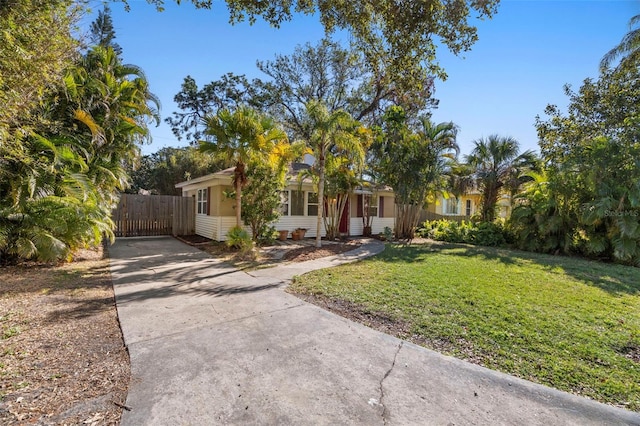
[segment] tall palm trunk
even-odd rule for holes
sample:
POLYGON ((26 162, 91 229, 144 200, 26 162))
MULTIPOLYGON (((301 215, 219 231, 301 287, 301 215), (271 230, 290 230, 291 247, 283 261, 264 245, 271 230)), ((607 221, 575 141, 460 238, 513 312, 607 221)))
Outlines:
POLYGON ((241 214, 242 196, 242 189, 244 185, 246 179, 245 174, 245 167, 244 162, 238 161, 236 165, 234 173, 235 195, 235 199, 236 226, 241 228, 242 224, 241 214))
POLYGON ((493 222, 495 219, 495 212, 499 194, 499 190, 496 185, 490 185, 485 188, 482 199, 482 220, 485 222, 493 222))
POLYGON ((318 213, 317 217, 316 238, 316 247, 321 247, 321 234, 322 220, 324 212, 324 195, 325 173, 325 156, 324 149, 320 152, 319 161, 319 172, 318 195, 318 213))

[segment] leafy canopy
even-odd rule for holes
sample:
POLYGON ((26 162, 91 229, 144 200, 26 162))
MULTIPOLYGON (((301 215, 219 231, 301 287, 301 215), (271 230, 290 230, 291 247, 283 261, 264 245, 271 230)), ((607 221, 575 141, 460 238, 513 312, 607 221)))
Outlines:
MULTIPOLYGON (((568 112, 564 113, 554 106, 547 107, 546 112, 549 117, 545 120, 538 118, 536 124, 540 140, 541 153, 547 172, 549 201, 536 200, 536 204, 545 208, 536 213, 550 224, 566 224, 564 231, 565 238, 552 245, 545 241, 540 246, 554 250, 572 251, 614 259, 624 262, 638 264, 640 260, 640 122, 640 70, 637 65, 616 70, 605 70, 597 80, 587 79, 577 92, 565 87, 569 100, 568 112)), ((543 237, 548 233, 538 230, 543 237)))
MULTIPOLYGON (((468 50, 478 38, 476 28, 469 23, 470 17, 491 18, 496 11, 498 0, 437 0, 414 2, 403 2, 391 0, 364 0, 360 1, 282 0, 259 1, 255 0, 224 0, 230 12, 230 20, 232 24, 247 20, 252 23, 260 17, 276 28, 283 22, 294 19, 295 14, 317 15, 327 34, 340 30, 346 30, 351 34, 354 45, 364 53, 367 62, 373 66, 380 66, 395 85, 407 90, 420 83, 428 74, 446 78, 446 74, 435 60, 436 44, 442 44, 455 54, 468 50)), ((213 0, 191 0, 197 8, 212 8, 213 0)), ((147 0, 159 8, 164 4, 164 0, 147 0)))
POLYGON ((42 97, 55 90, 65 69, 71 62, 76 54, 77 41, 72 37, 71 30, 77 21, 80 8, 75 6, 71 0, 62 1, 52 0, 0 0, 0 106, 0 139, 6 140, 9 133, 23 135, 43 118, 34 113, 42 97))
POLYGON ((223 109, 219 110, 216 114, 205 117, 206 129, 204 133, 206 139, 200 142, 200 150, 222 156, 235 164, 233 180, 235 190, 236 227, 241 227, 242 221, 242 190, 248 184, 247 165, 254 156, 260 154, 267 154, 273 151, 277 145, 289 142, 287 136, 270 117, 260 114, 255 110, 246 106, 242 106, 234 111, 223 109))
POLYGON ((119 191, 126 188, 128 180, 125 166, 134 162, 138 154, 137 144, 145 141, 148 136, 148 125, 157 115, 155 99, 141 70, 137 67, 123 64, 111 46, 94 46, 82 55, 69 36, 76 8, 66 1, 20 2, 0 2, 0 22, 13 31, 2 31, 1 35, 8 43, 0 46, 7 55, 2 55, 2 85, 15 82, 17 91, 1 91, 7 107, 2 111, 0 137, 0 260, 33 259, 48 261, 68 258, 76 248, 99 243, 105 235, 113 237, 111 215, 119 191))

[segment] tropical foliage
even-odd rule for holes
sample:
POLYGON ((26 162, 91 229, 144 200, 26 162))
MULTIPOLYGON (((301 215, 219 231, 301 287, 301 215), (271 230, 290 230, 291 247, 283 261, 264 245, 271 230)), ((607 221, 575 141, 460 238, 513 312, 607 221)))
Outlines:
POLYGON ((236 227, 242 227, 242 192, 248 182, 247 171, 247 164, 257 155, 268 154, 275 151, 278 146, 288 145, 288 139, 284 131, 280 129, 270 117, 260 114, 254 109, 245 106, 241 106, 234 111, 223 109, 219 110, 216 114, 205 117, 206 129, 204 133, 206 139, 200 142, 200 149, 204 152, 212 152, 230 160, 234 165, 234 172, 233 179, 235 198, 236 227))
POLYGON ((218 80, 207 84, 200 88, 194 78, 190 76, 185 77, 180 90, 174 97, 174 101, 180 110, 173 112, 171 117, 164 119, 170 125, 175 136, 180 140, 184 138, 191 143, 197 144, 204 136, 206 128, 206 117, 214 115, 221 109, 234 110, 241 106, 249 107, 262 111, 264 102, 263 96, 259 90, 262 84, 258 79, 250 81, 243 75, 235 75, 231 73, 227 73, 218 80))
POLYGON ((374 163, 373 170, 378 180, 384 182, 394 188, 396 209, 395 232, 396 238, 405 239, 413 238, 418 223, 420 211, 426 206, 428 200, 445 190, 448 182, 447 176, 450 171, 450 167, 458 152, 456 140, 457 128, 452 122, 446 122, 437 124, 432 122, 426 117, 422 117, 417 126, 410 126, 403 110, 398 107, 392 107, 387 110, 383 132, 373 146, 374 163))
POLYGON ((241 105, 247 105, 268 114, 281 123, 291 139, 309 139, 312 131, 305 117, 307 104, 312 101, 324 104, 329 112, 343 110, 359 121, 368 125, 378 122, 384 111, 389 105, 400 105, 412 116, 438 102, 431 97, 433 90, 433 78, 428 76, 422 84, 414 86, 410 90, 400 91, 381 70, 369 67, 360 51, 343 47, 337 43, 324 38, 317 45, 306 44, 298 47, 289 55, 277 55, 273 60, 257 61, 257 67, 265 77, 249 80, 243 75, 225 74, 219 79, 199 87, 191 75, 185 78, 180 91, 173 99, 181 110, 166 119, 177 137, 193 141, 201 138, 204 127, 202 118, 222 108, 234 109, 241 105))
MULTIPOLYGON (((124 189, 128 183, 126 166, 136 160, 138 153, 137 145, 147 139, 149 119, 157 118, 155 98, 151 93, 143 73, 138 67, 123 64, 110 46, 104 47, 96 46, 83 55, 76 54, 78 59, 67 64, 67 72, 58 75, 58 87, 42 93, 44 98, 36 105, 31 105, 27 117, 38 117, 24 125, 15 125, 0 145, 0 258, 7 260, 18 258, 28 259, 53 260, 69 257, 76 248, 89 244, 98 244, 104 235, 112 235, 111 211, 117 199, 117 191, 124 189)), ((43 6, 38 11, 60 11, 52 6, 43 6)), ((37 13, 33 19, 41 19, 37 13)))
POLYGON ((271 224, 280 217, 281 192, 285 187, 289 164, 304 153, 304 144, 298 142, 291 144, 283 140, 266 151, 254 153, 250 158, 247 169, 247 184, 243 191, 242 206, 242 218, 244 223, 250 227, 254 240, 260 244, 271 242, 275 235, 275 229, 271 224))
POLYGON ((252 251, 253 247, 253 242, 248 232, 244 229, 238 226, 234 226, 227 232, 226 237, 227 235, 226 245, 231 248, 239 250, 240 255, 246 255, 252 251))
POLYGON ((440 241, 455 243, 464 243, 485 246, 504 246, 507 242, 507 232, 500 222, 481 222, 477 223, 464 221, 460 222, 445 220, 425 221, 417 232, 418 235, 440 241))
POLYGON ((629 24, 630 30, 623 38, 620 43, 609 51, 601 60, 601 70, 605 71, 618 60, 615 70, 620 71, 625 68, 636 68, 640 62, 640 15, 636 15, 631 18, 629 24))
POLYGON ((481 193, 481 205, 480 220, 486 222, 491 222, 495 219, 497 202, 500 195, 505 193, 511 196, 516 193, 522 182, 521 175, 526 170, 535 167, 536 158, 533 151, 519 152, 519 143, 511 137, 503 137, 496 135, 491 136, 474 141, 474 147, 470 155, 466 156, 466 163, 472 174, 470 181, 481 193))
POLYGON ((640 262, 640 153, 639 135, 640 74, 637 66, 602 72, 598 80, 587 79, 577 93, 566 87, 565 91, 569 98, 568 114, 564 114, 555 106, 546 107, 547 120, 537 119, 542 158, 546 167, 546 175, 537 177, 529 186, 521 198, 521 206, 515 209, 513 221, 521 246, 544 251, 572 252, 636 264, 640 262))
POLYGON ((90 27, 90 35, 89 40, 93 46, 99 46, 104 48, 109 47, 113 48, 114 52, 118 55, 122 55, 122 48, 114 41, 116 37, 115 29, 114 28, 109 5, 105 4, 102 11, 98 11, 98 15, 90 27))
POLYGON ((14 144, 17 150, 21 138, 45 119, 36 114, 40 99, 50 93, 58 90, 63 73, 77 55, 77 41, 72 37, 71 28, 77 21, 81 9, 70 0, 21 0, 21 1, 0 1, 0 98, 0 138, 4 144, 14 144))
MULTIPOLYGON (((315 162, 312 170, 316 177, 318 200, 323 201, 327 204, 327 212, 325 220, 328 239, 339 236, 338 228, 340 218, 346 204, 346 198, 356 183, 355 178, 362 169, 365 157, 365 152, 371 141, 371 133, 368 129, 352 118, 350 114, 342 110, 330 112, 324 103, 311 101, 306 106, 305 124, 312 130, 305 142, 315 158, 315 162)), ((316 242, 317 247, 321 247, 321 231, 325 209, 323 202, 319 202, 317 215, 316 242)))

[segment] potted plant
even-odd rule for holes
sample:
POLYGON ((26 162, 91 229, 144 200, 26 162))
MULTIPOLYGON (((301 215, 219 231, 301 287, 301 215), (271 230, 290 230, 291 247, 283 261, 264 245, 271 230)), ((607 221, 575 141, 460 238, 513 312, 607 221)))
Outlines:
POLYGON ((278 233, 279 233, 279 237, 278 237, 280 241, 284 241, 287 239, 289 231, 287 230, 279 230, 278 233))
POLYGON ((294 240, 299 240, 303 239, 307 230, 306 228, 297 228, 291 233, 293 241, 294 240))

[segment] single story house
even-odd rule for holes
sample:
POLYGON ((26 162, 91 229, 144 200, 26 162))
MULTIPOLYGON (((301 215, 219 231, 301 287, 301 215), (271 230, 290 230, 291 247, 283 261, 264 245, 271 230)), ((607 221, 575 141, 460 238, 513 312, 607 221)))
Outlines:
MULTIPOLYGON (((454 218, 457 219, 467 219, 479 212, 481 203, 481 193, 475 189, 469 192, 456 197, 451 196, 447 198, 440 196, 436 202, 428 205, 425 214, 427 220, 454 218)), ((496 217, 507 218, 511 215, 511 202, 509 194, 504 194, 499 197, 497 207, 497 213, 496 217)))
MULTIPOLYGON (((219 241, 226 241, 226 234, 235 224, 235 200, 226 196, 224 192, 233 191, 232 179, 234 167, 225 170, 176 184, 175 187, 181 189, 183 197, 193 197, 196 203, 195 234, 219 241)), ((273 224, 277 230, 293 231, 297 228, 307 228, 306 237, 315 237, 318 207, 318 198, 312 182, 307 179, 299 180, 298 171, 306 165, 294 164, 287 176, 287 183, 285 189, 281 194, 281 215, 278 221, 273 224)), ((393 190, 387 187, 374 191, 359 189, 350 195, 340 222, 340 233, 345 236, 363 236, 363 197, 370 197, 370 211, 373 218, 371 227, 373 235, 383 232, 385 227, 393 228, 395 211, 393 190)), ((325 236, 324 223, 321 236, 325 236)))

